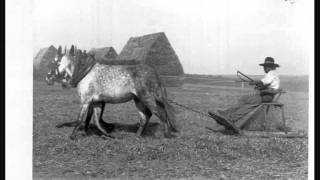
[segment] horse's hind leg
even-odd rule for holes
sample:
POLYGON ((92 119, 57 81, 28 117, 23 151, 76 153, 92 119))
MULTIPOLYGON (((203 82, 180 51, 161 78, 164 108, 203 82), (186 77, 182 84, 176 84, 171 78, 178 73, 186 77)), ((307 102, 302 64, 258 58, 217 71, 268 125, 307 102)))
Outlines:
POLYGON ((79 128, 83 122, 83 118, 86 113, 88 110, 89 104, 83 104, 79 113, 78 118, 77 124, 76 124, 70 137, 71 139, 75 139, 76 137, 76 132, 79 128))
POLYGON ((139 111, 140 117, 140 124, 139 128, 136 133, 137 136, 141 136, 141 135, 144 131, 146 127, 148 124, 150 117, 151 119, 152 114, 151 112, 146 105, 143 104, 140 100, 136 98, 137 99, 134 99, 135 104, 139 111))
POLYGON ((142 98, 139 99, 148 107, 148 109, 159 118, 164 126, 164 136, 167 138, 175 137, 171 134, 170 128, 167 122, 167 118, 166 114, 165 109, 157 104, 155 99, 151 97, 145 96, 142 98))
POLYGON ((175 137, 171 132, 170 127, 168 123, 167 116, 166 112, 163 106, 157 103, 156 102, 157 106, 156 105, 157 109, 157 113, 158 111, 157 115, 162 122, 163 122, 164 126, 164 135, 166 138, 170 138, 175 137))

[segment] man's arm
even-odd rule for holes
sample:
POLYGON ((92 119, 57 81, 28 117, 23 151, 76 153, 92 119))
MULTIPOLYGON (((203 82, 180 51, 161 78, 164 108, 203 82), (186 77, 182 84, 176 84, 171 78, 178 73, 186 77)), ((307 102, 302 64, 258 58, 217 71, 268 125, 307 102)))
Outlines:
POLYGON ((253 80, 255 81, 250 81, 249 84, 252 85, 258 85, 262 84, 263 86, 263 82, 260 80, 253 80))
POLYGON ((264 89, 268 88, 268 86, 272 83, 266 84, 261 80, 256 80, 249 82, 250 85, 254 85, 259 89, 264 89))
POLYGON ((259 81, 261 81, 263 85, 268 86, 271 84, 274 78, 271 72, 269 72, 269 73, 265 75, 266 76, 259 81))

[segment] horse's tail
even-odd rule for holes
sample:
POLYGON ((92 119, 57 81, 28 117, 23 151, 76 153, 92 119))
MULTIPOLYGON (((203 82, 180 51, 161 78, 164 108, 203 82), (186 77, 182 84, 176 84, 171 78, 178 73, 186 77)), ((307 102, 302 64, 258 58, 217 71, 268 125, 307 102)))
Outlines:
POLYGON ((160 96, 159 98, 155 98, 157 99, 156 101, 158 105, 162 106, 165 111, 166 117, 166 121, 169 126, 170 130, 176 132, 178 132, 177 126, 175 120, 175 114, 176 112, 173 106, 168 102, 166 89, 165 89, 161 84, 159 88, 160 92, 159 94, 160 96))

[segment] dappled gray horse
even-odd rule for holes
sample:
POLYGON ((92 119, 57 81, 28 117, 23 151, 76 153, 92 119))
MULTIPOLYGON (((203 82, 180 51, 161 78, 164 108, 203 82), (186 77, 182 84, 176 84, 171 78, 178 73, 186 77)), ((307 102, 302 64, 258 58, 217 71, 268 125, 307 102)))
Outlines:
POLYGON ((171 132, 177 132, 173 107, 168 103, 166 89, 161 83, 160 79, 156 71, 152 68, 146 65, 105 65, 97 63, 92 55, 83 54, 79 49, 76 53, 73 45, 68 53, 63 55, 58 51, 58 57, 55 69, 51 69, 50 72, 57 72, 48 74, 46 78, 48 85, 53 84, 52 81, 60 82, 63 77, 58 75, 61 74, 66 73, 71 77, 70 84, 73 87, 77 87, 78 93, 80 97, 81 107, 74 129, 70 137, 72 139, 76 138, 76 132, 83 123, 86 122, 85 126, 89 123, 91 114, 94 113, 94 121, 98 128, 103 134, 108 136, 108 133, 104 127, 102 116, 105 103, 109 103, 114 104, 127 102, 133 99, 140 115, 140 125, 136 134, 140 137, 149 121, 150 117, 154 114, 162 121, 165 128, 164 134, 166 138, 172 136, 171 132), (86 113, 88 114, 85 122, 84 119, 86 113))

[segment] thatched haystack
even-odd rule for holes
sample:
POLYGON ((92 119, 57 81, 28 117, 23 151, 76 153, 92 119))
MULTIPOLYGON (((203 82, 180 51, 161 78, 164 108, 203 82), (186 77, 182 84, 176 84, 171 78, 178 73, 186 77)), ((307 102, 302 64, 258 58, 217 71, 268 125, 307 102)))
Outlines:
POLYGON ((126 44, 119 55, 116 59, 120 61, 129 60, 135 60, 149 65, 155 68, 158 72, 163 78, 166 86, 182 86, 183 82, 182 76, 184 75, 184 71, 179 59, 168 40, 164 32, 159 33, 151 34, 138 37, 131 37, 126 44), (171 77, 164 77, 169 76, 171 77))
POLYGON ((105 47, 103 48, 93 48, 88 52, 92 54, 93 54, 95 59, 98 61, 108 61, 115 60, 115 59, 118 55, 114 48, 112 47, 105 47))
POLYGON ((120 61, 116 59, 118 55, 114 48, 112 47, 106 47, 104 48, 92 48, 88 53, 94 56, 95 60, 99 63, 109 65, 135 65, 140 64, 140 62, 135 60, 122 60, 120 61))
POLYGON ((118 60, 114 60, 102 61, 97 60, 97 62, 101 64, 112 65, 137 65, 141 63, 141 62, 134 60, 120 60, 122 61, 118 60))
POLYGON ((50 47, 40 49, 36 56, 35 56, 33 61, 33 65, 34 71, 33 69, 34 75, 34 77, 44 78, 46 74, 48 71, 48 66, 51 61, 54 60, 55 56, 56 56, 57 50, 53 45, 49 46, 50 47))

